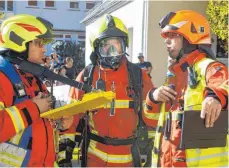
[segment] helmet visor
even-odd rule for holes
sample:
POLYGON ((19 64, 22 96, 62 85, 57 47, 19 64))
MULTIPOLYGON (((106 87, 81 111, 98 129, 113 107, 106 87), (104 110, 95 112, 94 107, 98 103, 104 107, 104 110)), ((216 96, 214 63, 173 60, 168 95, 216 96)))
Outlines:
POLYGON ((106 38, 101 40, 99 44, 99 48, 98 48, 100 56, 105 57, 110 57, 122 55, 126 52, 125 51, 126 47, 123 39, 121 38, 113 37, 109 37, 111 38, 106 38))

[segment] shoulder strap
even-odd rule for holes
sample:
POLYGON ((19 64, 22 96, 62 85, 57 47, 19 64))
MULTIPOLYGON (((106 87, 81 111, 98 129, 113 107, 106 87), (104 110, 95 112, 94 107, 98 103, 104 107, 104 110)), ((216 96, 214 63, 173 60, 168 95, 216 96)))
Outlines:
POLYGON ((84 71, 83 78, 84 83, 89 84, 87 85, 92 85, 93 79, 93 75, 95 67, 96 66, 92 64, 88 64, 90 65, 86 66, 84 71))
POLYGON ((4 57, 0 56, 0 71, 7 76, 10 81, 12 84, 15 94, 14 93, 14 98, 12 104, 18 103, 23 101, 23 100, 28 98, 28 97, 25 90, 24 85, 18 73, 15 69, 13 65, 7 61, 4 57))
POLYGON ((137 112, 139 119, 139 123, 138 121, 136 136, 137 134, 137 143, 140 149, 140 151, 148 146, 148 132, 147 127, 142 117, 143 111, 142 101, 143 101, 142 95, 143 83, 142 76, 142 72, 141 68, 134 64, 128 61, 127 64, 129 80, 129 88, 132 87, 133 87, 134 94, 132 98, 134 99, 134 108, 135 112, 137 112))
POLYGON ((134 94, 132 98, 134 99, 135 108, 134 108, 136 113, 138 113, 139 117, 139 125, 143 126, 146 125, 143 120, 142 117, 142 110, 143 112, 142 101, 143 101, 142 94, 143 85, 142 78, 142 71, 140 67, 135 64, 132 63, 128 61, 127 64, 129 80, 129 87, 133 87, 134 94))

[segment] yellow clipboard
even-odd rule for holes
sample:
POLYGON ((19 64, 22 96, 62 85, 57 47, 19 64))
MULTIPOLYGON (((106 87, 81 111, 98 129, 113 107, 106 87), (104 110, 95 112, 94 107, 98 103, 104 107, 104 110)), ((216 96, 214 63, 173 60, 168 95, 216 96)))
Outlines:
POLYGON ((77 101, 67 105, 54 109, 53 109, 41 114, 40 116, 43 118, 54 119, 58 119, 64 116, 70 116, 86 112, 86 111, 104 107, 106 104, 111 102, 115 97, 115 93, 111 91, 106 92, 102 91, 93 91, 95 92, 88 93, 84 95, 82 100, 81 101, 77 101))

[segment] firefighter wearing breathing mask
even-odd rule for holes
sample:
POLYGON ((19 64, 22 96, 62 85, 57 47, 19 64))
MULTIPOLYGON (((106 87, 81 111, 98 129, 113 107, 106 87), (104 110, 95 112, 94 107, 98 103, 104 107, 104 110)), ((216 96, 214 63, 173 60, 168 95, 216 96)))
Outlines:
MULTIPOLYGON (((151 121, 151 117, 147 115, 147 110, 143 104, 147 96, 148 91, 153 87, 153 85, 148 75, 137 66, 129 62, 126 57, 126 49, 129 44, 128 30, 120 19, 108 14, 99 19, 95 24, 97 24, 96 32, 90 37, 92 49, 93 51, 90 57, 92 64, 86 67, 78 76, 76 80, 93 85, 94 88, 106 91, 114 91, 116 94, 116 98, 104 108, 79 116, 75 117, 74 123, 78 123, 79 119, 85 119, 84 140, 82 152, 82 166, 97 167, 101 166, 105 167, 109 166, 122 167, 136 166, 138 167, 142 166, 140 155, 146 155, 151 154, 150 147, 147 145, 152 143, 154 133, 151 128, 147 126, 147 123, 151 121), (138 128, 142 129, 140 132, 138 128), (140 136, 143 138, 138 138, 140 136)), ((80 100, 84 92, 71 88, 70 93, 70 97, 74 100, 80 100)), ((151 157, 147 157, 149 158, 145 165, 146 166, 150 166, 151 157)))

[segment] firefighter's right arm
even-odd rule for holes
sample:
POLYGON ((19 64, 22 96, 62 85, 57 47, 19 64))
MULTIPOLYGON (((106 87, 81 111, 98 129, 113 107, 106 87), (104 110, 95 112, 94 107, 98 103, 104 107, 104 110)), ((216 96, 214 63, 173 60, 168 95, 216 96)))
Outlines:
MULTIPOLYGON (((12 103, 14 99, 14 94, 15 94, 11 83, 7 77, 2 73, 0 71, 0 124, 0 143, 8 140, 15 135, 20 132, 27 128, 30 125, 36 120, 39 118, 40 113, 38 105, 31 99, 28 99, 14 105, 12 105, 12 103)), ((41 109, 44 110, 46 109, 41 109)))
MULTIPOLYGON (((172 89, 166 86, 162 86, 158 88, 154 88, 149 91, 146 98, 146 104, 144 110, 144 114, 143 118, 146 123, 150 126, 156 128, 160 113, 161 109, 161 107, 162 102, 167 102, 172 101, 170 100, 175 100, 175 96, 177 93, 172 89)), ((166 103, 165 109, 162 109, 163 110, 168 110, 170 106, 170 104, 168 103, 166 103)))
MULTIPOLYGON (((70 101, 81 100, 85 92, 76 88, 72 87, 71 86, 69 93, 69 98, 72 100, 70 101)), ((84 70, 82 70, 79 74, 76 79, 77 82, 82 82, 83 84, 83 78, 84 70)))
POLYGON ((170 88, 171 87, 166 86, 162 86, 154 90, 153 94, 152 95, 152 99, 158 102, 160 101, 161 102, 168 102, 172 100, 175 100, 176 98, 177 92, 170 88))
MULTIPOLYGON (((69 93, 69 99, 70 99, 69 101, 70 103, 75 101, 77 100, 81 100, 85 92, 81 90, 77 89, 73 87, 71 87, 69 93)), ((65 131, 69 132, 75 132, 75 131, 80 119, 85 115, 83 114, 78 114, 74 116, 73 122, 69 128, 67 128, 69 129, 65 131)), ((76 81, 81 82, 83 82, 83 76, 84 70, 80 72, 76 79, 76 81)))

